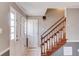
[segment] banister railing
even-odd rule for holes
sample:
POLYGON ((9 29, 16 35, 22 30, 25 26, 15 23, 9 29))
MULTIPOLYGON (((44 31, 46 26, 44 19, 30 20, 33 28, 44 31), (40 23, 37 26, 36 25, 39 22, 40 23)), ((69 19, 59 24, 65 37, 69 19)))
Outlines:
POLYGON ((61 39, 63 41, 64 39, 66 39, 66 32, 65 32, 66 30, 65 29, 66 29, 66 18, 64 16, 60 19, 53 25, 49 29, 47 29, 47 31, 46 31, 41 35, 41 55, 48 55, 49 53, 48 52, 52 51, 52 45, 54 48, 58 44, 58 42, 61 42, 61 39), (51 30, 48 32, 48 30, 51 30), (52 28, 52 31, 51 28, 52 28), (53 28, 52 28, 53 27, 53 28), (47 33, 46 32, 47 32, 47 33), (46 33, 46 34, 45 33, 46 33), (44 35, 45 34, 45 35, 44 35))
POLYGON ((54 26, 61 21, 61 19, 65 18, 63 17, 65 16, 62 17, 55 23, 51 26, 49 26, 51 27, 47 29, 42 35, 42 36, 54 26))

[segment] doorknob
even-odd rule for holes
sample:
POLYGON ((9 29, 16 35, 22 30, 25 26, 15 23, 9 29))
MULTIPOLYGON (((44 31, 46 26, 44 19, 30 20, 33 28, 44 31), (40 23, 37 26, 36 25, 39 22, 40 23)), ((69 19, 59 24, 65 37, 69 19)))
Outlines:
POLYGON ((16 37, 16 41, 19 41, 18 36, 17 34, 16 37))

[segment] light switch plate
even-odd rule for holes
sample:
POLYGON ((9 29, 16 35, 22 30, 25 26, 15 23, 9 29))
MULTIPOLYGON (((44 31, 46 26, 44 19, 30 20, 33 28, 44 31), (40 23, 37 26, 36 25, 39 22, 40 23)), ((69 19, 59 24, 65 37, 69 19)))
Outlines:
POLYGON ((0 33, 1 35, 3 31, 1 27, 0 29, 0 33))

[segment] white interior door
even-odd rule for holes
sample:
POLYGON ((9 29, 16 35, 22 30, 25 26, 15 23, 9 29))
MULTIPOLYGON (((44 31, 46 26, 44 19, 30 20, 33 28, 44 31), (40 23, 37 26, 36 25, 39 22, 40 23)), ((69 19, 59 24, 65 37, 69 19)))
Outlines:
POLYGON ((26 54, 25 53, 26 45, 26 28, 25 30, 26 26, 25 28, 26 22, 26 20, 23 16, 21 19, 21 47, 22 55, 26 54))
POLYGON ((30 48, 34 47, 38 47, 38 20, 34 19, 29 19, 28 22, 28 47, 30 48))
POLYGON ((15 43, 16 55, 21 55, 21 51, 22 53, 21 48, 21 23, 20 25, 21 20, 21 16, 17 11, 16 16, 16 36, 15 43))
POLYGON ((17 13, 16 22, 16 55, 24 55, 25 53, 26 44, 26 40, 25 27, 26 23, 25 25, 26 20, 21 14, 17 13))

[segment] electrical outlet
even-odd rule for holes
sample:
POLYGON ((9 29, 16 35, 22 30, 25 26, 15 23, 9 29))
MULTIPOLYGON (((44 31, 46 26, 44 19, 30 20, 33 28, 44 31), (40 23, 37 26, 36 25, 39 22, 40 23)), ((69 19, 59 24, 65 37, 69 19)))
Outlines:
POLYGON ((79 49, 76 50, 79 52, 79 49))

